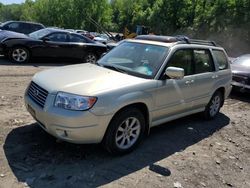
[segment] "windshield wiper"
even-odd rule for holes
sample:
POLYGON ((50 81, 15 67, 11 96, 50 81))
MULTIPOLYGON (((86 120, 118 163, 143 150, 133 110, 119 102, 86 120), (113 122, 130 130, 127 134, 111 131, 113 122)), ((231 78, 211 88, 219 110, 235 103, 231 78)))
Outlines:
POLYGON ((128 74, 125 70, 117 67, 118 66, 110 65, 102 65, 103 67, 117 71, 123 73, 128 74))

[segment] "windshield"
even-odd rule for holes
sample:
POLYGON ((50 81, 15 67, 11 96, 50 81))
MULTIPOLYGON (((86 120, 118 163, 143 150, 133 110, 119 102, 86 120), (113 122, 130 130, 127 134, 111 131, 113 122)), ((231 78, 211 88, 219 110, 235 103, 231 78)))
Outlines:
POLYGON ((29 34, 29 37, 36 39, 40 39, 49 34, 53 31, 49 29, 42 29, 37 31, 36 31, 29 34))
POLYGON ((244 55, 238 58, 234 61, 233 60, 233 64, 240 64, 241 65, 250 67, 250 54, 246 54, 248 55, 244 55))
POLYGON ((108 36, 104 34, 99 34, 101 35, 97 35, 96 37, 99 37, 104 39, 108 39, 109 37, 108 36))
POLYGON ((168 51, 167 47, 155 45, 138 43, 134 42, 123 42, 112 50, 97 62, 102 66, 110 68, 111 66, 115 70, 120 70, 121 72, 125 72, 129 74, 145 78, 154 78, 154 77, 162 64, 166 55, 168 51))

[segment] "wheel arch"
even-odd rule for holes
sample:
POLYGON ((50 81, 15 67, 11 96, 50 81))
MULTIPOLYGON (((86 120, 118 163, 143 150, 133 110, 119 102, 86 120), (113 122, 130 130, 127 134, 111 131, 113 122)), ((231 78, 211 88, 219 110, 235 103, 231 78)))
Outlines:
POLYGON ((89 45, 88 48, 90 49, 86 50, 86 53, 91 53, 95 54, 98 59, 100 58, 103 53, 107 52, 107 47, 104 47, 96 45, 89 45))
POLYGON ((8 48, 8 52, 7 53, 9 54, 13 48, 22 47, 28 50, 29 52, 29 56, 31 57, 32 56, 32 52, 30 48, 29 47, 22 44, 15 44, 9 47, 8 48))
POLYGON ((223 100, 221 102, 221 108, 224 104, 225 96, 225 88, 224 87, 220 87, 213 93, 220 92, 222 95, 223 100))
POLYGON ((87 50, 82 57, 82 58, 85 62, 87 57, 89 54, 93 54, 96 58, 96 62, 99 58, 98 55, 95 51, 91 50, 87 50))
POLYGON ((150 121, 149 112, 148 108, 146 104, 142 102, 137 102, 135 103, 129 104, 125 106, 124 106, 117 111, 115 113, 112 117, 111 120, 110 120, 104 136, 104 139, 106 134, 106 133, 110 125, 110 124, 116 116, 123 112, 125 109, 134 108, 138 109, 143 115, 145 118, 145 132, 143 132, 147 135, 149 133, 150 127, 149 129, 150 125, 149 127, 150 121))

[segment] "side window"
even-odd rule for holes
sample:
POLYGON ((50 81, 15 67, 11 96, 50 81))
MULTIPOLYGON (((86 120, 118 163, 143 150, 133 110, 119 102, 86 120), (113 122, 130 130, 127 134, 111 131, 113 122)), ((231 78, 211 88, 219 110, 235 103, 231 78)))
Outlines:
POLYGON ((192 50, 186 49, 182 50, 179 50, 173 54, 173 55, 167 65, 167 67, 171 67, 170 66, 174 67, 183 68, 185 73, 185 77, 187 75, 192 75, 193 73, 192 56, 192 50))
POLYGON ((70 42, 83 42, 83 43, 87 42, 85 38, 74 34, 70 34, 70 42))
POLYGON ((32 25, 32 32, 35 31, 39 30, 43 28, 41 25, 37 25, 36 24, 32 25))
POLYGON ((209 50, 201 49, 196 49, 192 52, 194 52, 195 71, 196 74, 207 72, 212 72, 214 71, 214 67, 210 52, 209 50))
POLYGON ((20 32, 27 34, 29 34, 31 32, 31 28, 30 24, 26 23, 21 23, 20 26, 20 32))
POLYGON ((54 33, 52 34, 48 36, 47 37, 51 40, 49 41, 60 42, 67 42, 67 34, 63 33, 54 33))
POLYGON ((40 29, 36 29, 36 25, 30 24, 30 33, 35 31, 38 30, 40 29))
POLYGON ((213 50, 213 53, 217 63, 218 63, 219 67, 219 71, 220 70, 228 69, 228 62, 227 57, 226 57, 224 52, 220 50, 213 50))
POLYGON ((18 29, 20 24, 15 22, 11 23, 6 27, 6 28, 12 31, 17 31, 18 29))

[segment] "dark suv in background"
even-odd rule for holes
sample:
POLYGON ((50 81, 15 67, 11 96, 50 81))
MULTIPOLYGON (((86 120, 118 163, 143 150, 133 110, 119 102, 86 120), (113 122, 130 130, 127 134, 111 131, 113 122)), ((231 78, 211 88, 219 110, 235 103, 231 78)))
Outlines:
POLYGON ((21 33, 28 34, 35 31, 45 28, 45 26, 39 23, 30 22, 22 21, 9 21, 5 22, 0 25, 0 29, 5 30, 7 30, 21 33))

